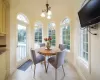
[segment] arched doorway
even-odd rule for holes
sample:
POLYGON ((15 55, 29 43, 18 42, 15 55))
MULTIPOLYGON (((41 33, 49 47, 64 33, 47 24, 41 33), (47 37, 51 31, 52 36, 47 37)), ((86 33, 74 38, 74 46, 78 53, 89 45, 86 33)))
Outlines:
POLYGON ((17 27, 17 50, 16 55, 17 67, 24 63, 28 58, 27 49, 27 27, 29 22, 27 18, 24 14, 18 14, 17 17, 17 22, 18 20, 17 27))

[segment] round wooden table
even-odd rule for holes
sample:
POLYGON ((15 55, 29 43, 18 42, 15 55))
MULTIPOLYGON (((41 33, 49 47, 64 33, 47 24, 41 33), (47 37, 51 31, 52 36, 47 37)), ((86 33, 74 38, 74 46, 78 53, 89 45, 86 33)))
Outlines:
POLYGON ((47 68, 46 61, 46 56, 50 56, 58 54, 56 53, 62 51, 58 48, 46 49, 45 47, 41 47, 40 49, 39 47, 38 53, 39 53, 45 56, 45 69, 47 74, 47 69, 46 66, 47 68))
POLYGON ((45 47, 41 47, 38 52, 43 55, 47 56, 56 55, 58 51, 59 53, 61 51, 59 48, 47 49, 45 47))

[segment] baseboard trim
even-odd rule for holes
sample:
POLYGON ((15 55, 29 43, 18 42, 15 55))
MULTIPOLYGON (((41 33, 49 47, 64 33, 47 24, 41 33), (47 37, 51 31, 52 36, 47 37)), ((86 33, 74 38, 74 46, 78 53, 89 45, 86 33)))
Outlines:
POLYGON ((12 76, 17 69, 18 68, 14 68, 10 70, 10 76, 12 76))

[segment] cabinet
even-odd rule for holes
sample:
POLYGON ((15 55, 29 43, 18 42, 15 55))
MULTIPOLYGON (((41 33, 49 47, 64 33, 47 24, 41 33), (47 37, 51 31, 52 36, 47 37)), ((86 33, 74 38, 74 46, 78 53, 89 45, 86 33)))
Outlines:
POLYGON ((2 1, 1 0, 0 7, 0 34, 5 35, 6 33, 6 6, 4 2, 2 1))
POLYGON ((6 52, 0 55, 0 80, 6 80, 6 63, 7 65, 6 60, 6 52))

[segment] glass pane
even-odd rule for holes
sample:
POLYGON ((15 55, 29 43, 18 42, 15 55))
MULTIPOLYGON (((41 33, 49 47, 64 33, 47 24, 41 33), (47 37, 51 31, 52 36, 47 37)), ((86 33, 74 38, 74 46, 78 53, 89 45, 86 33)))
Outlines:
POLYGON ((70 45, 70 41, 67 41, 67 45, 70 45))
POLYGON ((83 58, 85 58, 86 53, 84 51, 83 54, 83 58))
POLYGON ((70 35, 68 35, 68 40, 70 40, 70 35))
POLYGON ((61 26, 63 27, 62 30, 62 43, 65 44, 66 44, 66 48, 69 49, 70 49, 70 27, 66 27, 66 25, 61 26))
POLYGON ((42 40, 40 38, 39 43, 42 43, 42 40))
POLYGON ((70 47, 71 46, 67 45, 67 49, 70 49, 70 47))
POLYGON ((86 52, 86 59, 88 62, 88 54, 86 52))
POLYGON ((86 34, 86 42, 88 42, 88 34, 86 34))
POLYGON ((86 52, 88 52, 88 43, 86 43, 86 52))
POLYGON ((42 43, 42 29, 41 28, 37 28, 35 32, 35 42, 40 43, 42 43))
POLYGON ((42 36, 39 36, 39 39, 42 39, 42 36))
POLYGON ((83 50, 86 51, 86 45, 87 44, 83 43, 83 50))
POLYGON ((26 27, 21 25, 18 25, 18 42, 25 43, 26 41, 26 27))
POLYGON ((84 33, 83 35, 83 42, 86 42, 85 38, 86 40, 86 35, 84 33))

